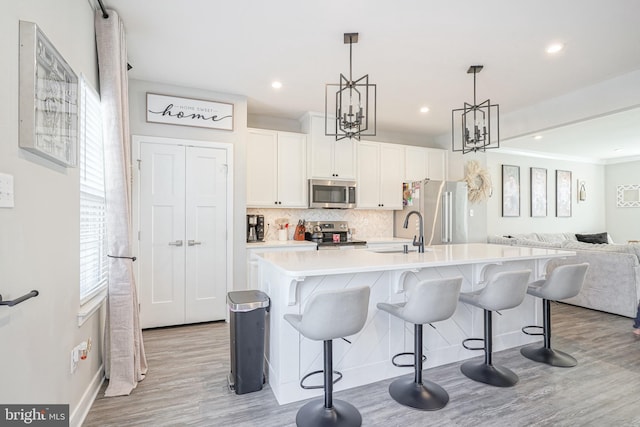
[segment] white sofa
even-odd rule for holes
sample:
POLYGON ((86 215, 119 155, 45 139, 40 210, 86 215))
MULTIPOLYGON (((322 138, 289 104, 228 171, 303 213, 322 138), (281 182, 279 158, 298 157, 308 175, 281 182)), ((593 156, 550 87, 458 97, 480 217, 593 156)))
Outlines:
POLYGON ((588 262, 590 266, 582 290, 577 296, 562 301, 571 304, 633 318, 636 316, 640 293, 640 244, 596 244, 580 242, 573 233, 531 233, 509 236, 488 236, 488 243, 522 246, 529 246, 571 250, 576 252, 576 257, 553 260, 547 264, 547 273, 559 265, 577 263, 588 262))

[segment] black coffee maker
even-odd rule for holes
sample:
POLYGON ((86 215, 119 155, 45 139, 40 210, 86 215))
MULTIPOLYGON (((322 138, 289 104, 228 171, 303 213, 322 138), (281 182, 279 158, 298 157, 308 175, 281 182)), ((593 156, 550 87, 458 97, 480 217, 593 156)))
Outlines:
POLYGON ((264 225, 264 215, 258 215, 248 214, 247 217, 247 242, 255 242, 264 241, 264 234, 265 230, 264 225))

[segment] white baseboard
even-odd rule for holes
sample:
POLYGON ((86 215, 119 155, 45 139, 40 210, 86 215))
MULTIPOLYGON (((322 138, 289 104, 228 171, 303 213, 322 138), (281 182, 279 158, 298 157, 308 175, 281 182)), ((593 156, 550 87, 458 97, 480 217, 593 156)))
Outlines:
POLYGON ((100 366, 72 414, 70 416, 70 426, 75 427, 80 427, 83 423, 90 410, 104 380, 104 372, 103 365, 100 366))

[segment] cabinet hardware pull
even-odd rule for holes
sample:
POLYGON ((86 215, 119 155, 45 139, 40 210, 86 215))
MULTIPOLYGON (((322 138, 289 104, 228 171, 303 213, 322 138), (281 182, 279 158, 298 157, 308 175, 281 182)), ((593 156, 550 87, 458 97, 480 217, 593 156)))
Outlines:
POLYGON ((188 240, 188 246, 190 246, 201 245, 202 243, 203 242, 192 240, 188 240))
POLYGON ((181 240, 177 240, 174 242, 169 242, 169 245, 176 246, 181 246, 183 245, 183 241, 181 240))

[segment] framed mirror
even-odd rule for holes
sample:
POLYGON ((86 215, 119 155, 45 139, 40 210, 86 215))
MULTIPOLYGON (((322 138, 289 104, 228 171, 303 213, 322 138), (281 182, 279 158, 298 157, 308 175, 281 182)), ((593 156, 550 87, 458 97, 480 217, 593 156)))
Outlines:
POLYGON ((617 207, 640 207, 640 185, 635 184, 617 185, 617 207))

